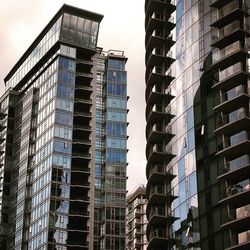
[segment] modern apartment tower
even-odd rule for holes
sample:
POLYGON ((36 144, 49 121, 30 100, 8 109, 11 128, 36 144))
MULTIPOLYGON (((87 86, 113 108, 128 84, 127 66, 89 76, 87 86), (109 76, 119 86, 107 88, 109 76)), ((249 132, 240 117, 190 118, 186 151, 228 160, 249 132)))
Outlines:
MULTIPOLYGON (((104 16, 64 4, 16 64, 5 79, 6 91, 0 99, 0 141, 1 145, 0 160, 0 248, 4 250, 19 249, 94 249, 94 209, 96 205, 95 192, 97 187, 96 182, 100 169, 96 169, 99 156, 103 159, 100 173, 102 177, 112 180, 113 174, 117 174, 117 178, 122 183, 120 189, 114 190, 111 197, 124 193, 124 197, 120 196, 120 202, 115 204, 117 208, 125 209, 125 199, 126 185, 121 181, 126 178, 121 177, 120 169, 126 173, 126 165, 117 163, 126 161, 126 144, 126 127, 124 128, 122 138, 114 136, 114 144, 105 135, 105 128, 116 119, 119 107, 114 105, 114 117, 112 108, 106 102, 109 96, 108 87, 111 83, 115 85, 123 84, 123 95, 126 96, 126 78, 125 65, 126 60, 124 56, 106 55, 103 74, 107 78, 116 74, 125 78, 113 78, 109 81, 103 81, 103 93, 101 102, 105 103, 106 109, 102 112, 103 122, 102 138, 106 144, 111 143, 110 149, 103 146, 100 156, 96 150, 99 144, 97 140, 99 116, 98 112, 100 84, 99 76, 100 72, 99 64, 100 50, 97 46, 99 24, 104 16), (124 150, 116 149, 119 139, 124 150), (108 162, 108 157, 115 157, 116 161, 108 162), (123 155, 114 154, 121 151, 123 155), (113 173, 107 170, 112 169, 113 173)), ((104 206, 108 207, 105 202, 111 192, 103 187, 101 199, 104 206)), ((118 238, 121 243, 125 237, 125 232, 119 231, 118 238)), ((117 98, 110 92, 112 105, 117 98)), ((104 249, 117 249, 112 245, 104 249)), ((126 97, 123 105, 126 113, 126 97)), ((126 114, 122 119, 126 122, 126 114)), ((105 217, 101 219, 105 225, 105 217)), ((116 179, 113 183, 117 184, 116 179)))
POLYGON ((249 78, 249 41, 250 31, 249 10, 250 2, 242 0, 179 0, 175 1, 165 0, 145 0, 145 41, 146 53, 145 58, 146 70, 145 74, 146 86, 146 155, 147 159, 146 174, 148 180, 146 190, 148 204, 146 212, 149 223, 147 229, 148 249, 194 249, 211 250, 234 249, 241 250, 250 248, 250 157, 249 78))
POLYGON ((146 250, 147 248, 146 227, 148 222, 146 216, 146 208, 147 204, 146 193, 146 189, 144 185, 140 185, 133 191, 127 196, 126 221, 126 229, 127 227, 126 236, 126 249, 129 250, 146 250))
POLYGON ((126 89, 127 75, 125 70, 125 66, 127 59, 124 55, 124 51, 119 51, 111 50, 107 52, 100 50, 97 56, 97 76, 96 109, 96 123, 95 176, 95 238, 94 249, 99 250, 114 249, 125 249, 126 201, 126 181, 127 177, 126 173, 127 163, 126 157, 127 149, 127 93, 126 89))

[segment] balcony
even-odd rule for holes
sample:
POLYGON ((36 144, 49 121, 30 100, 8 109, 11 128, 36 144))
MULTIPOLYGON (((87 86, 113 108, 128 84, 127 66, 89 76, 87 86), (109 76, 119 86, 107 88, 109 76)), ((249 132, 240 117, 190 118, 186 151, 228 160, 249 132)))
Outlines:
POLYGON ((230 66, 231 65, 237 63, 238 61, 242 61, 247 58, 247 51, 245 48, 241 48, 240 42, 238 41, 235 42, 229 45, 222 49, 214 49, 212 55, 212 57, 213 67, 223 69, 230 66))
POLYGON ((146 82, 148 88, 152 88, 155 84, 163 84, 161 83, 165 82, 170 84, 175 78, 169 74, 170 75, 167 75, 153 69, 154 70, 149 69, 146 69, 146 82), (151 72, 147 72, 147 71, 151 70, 149 71, 151 72))
POLYGON ((166 55, 166 56, 159 53, 154 52, 150 54, 148 59, 146 63, 146 67, 148 68, 156 66, 160 66, 164 64, 167 68, 169 68, 171 64, 176 60, 172 58, 166 55))
POLYGON ((164 47, 170 49, 175 43, 170 36, 168 37, 164 37, 163 34, 159 33, 160 32, 153 31, 151 35, 148 38, 147 36, 147 41, 145 38, 145 44, 146 50, 148 50, 152 49, 156 47, 161 47, 166 46, 164 47))
POLYGON ((248 90, 243 88, 243 86, 242 85, 238 85, 238 86, 223 94, 222 95, 222 100, 220 104, 215 107, 214 108, 215 111, 219 112, 223 111, 228 113, 231 111, 246 105, 249 103, 249 97, 248 90))
POLYGON ((228 204, 229 205, 235 208, 238 208, 249 204, 250 196, 250 190, 249 186, 241 187, 243 186, 237 185, 233 185, 230 190, 227 191, 227 196, 219 201, 219 204, 224 205, 228 204))
POLYGON ((146 0, 145 3, 145 11, 146 15, 155 11, 161 11, 166 8, 168 11, 168 13, 167 13, 169 16, 176 10, 175 1, 169 1, 165 2, 161 0, 146 0))
POLYGON ((216 130, 214 131, 217 133, 222 133, 226 135, 231 135, 236 133, 244 129, 245 129, 249 128, 250 124, 250 121, 249 112, 247 111, 243 108, 240 108, 226 115, 223 115, 223 119, 218 122, 218 126, 216 130))
POLYGON ((78 90, 82 90, 90 92, 93 92, 92 86, 87 86, 79 85, 75 85, 75 89, 78 90))
POLYGON ((243 19, 245 12, 244 14, 244 10, 241 5, 239 0, 234 0, 221 8, 217 10, 217 15, 216 20, 210 25, 214 27, 220 28, 228 24, 229 23, 231 23, 231 21, 236 19, 241 20, 243 19))
MULTIPOLYGON (((174 134, 171 133, 163 130, 156 127, 156 124, 151 128, 152 129, 147 131, 146 135, 148 143, 149 145, 150 143, 154 144, 162 142, 165 140, 166 141, 164 142, 169 141, 174 137, 174 134)), ((146 151, 148 151, 147 149, 146 151)))
POLYGON ((162 110, 161 108, 161 110, 154 108, 153 108, 149 114, 148 116, 147 114, 147 124, 153 124, 161 122, 163 122, 164 119, 166 124, 170 122, 170 120, 175 116, 171 114, 162 110))
POLYGON ((149 241, 147 249, 150 250, 158 249, 158 250, 162 249, 166 249, 167 247, 170 242, 167 237, 165 229, 161 228, 157 229, 152 228, 148 235, 148 237, 149 241))
POLYGON ((158 91, 155 88, 155 87, 151 90, 147 87, 146 91, 146 95, 147 105, 151 104, 151 105, 164 103, 166 105, 170 103, 170 102, 174 97, 170 92, 164 91, 166 92, 158 91))
POLYGON ((230 89, 240 84, 238 83, 243 83, 247 82, 249 76, 249 72, 248 72, 244 69, 242 64, 239 62, 219 72, 219 79, 213 86, 214 89, 218 89, 225 90, 230 89))
POLYGON ((216 29, 212 30, 212 39, 211 46, 219 48, 223 48, 227 46, 236 41, 240 40, 242 41, 245 37, 246 33, 249 33, 249 27, 246 25, 243 29, 241 26, 240 21, 237 20, 233 22, 220 29, 216 29))
POLYGON ((93 79, 93 74, 92 73, 80 72, 76 72, 76 77, 82 78, 85 79, 83 78, 93 79))
POLYGON ((148 167, 150 168, 146 170, 147 174, 148 183, 153 184, 153 183, 156 184, 156 183, 160 184, 164 184, 165 181, 169 182, 173 180, 175 177, 176 176, 168 172, 166 172, 163 165, 156 165, 152 167, 148 167))
POLYGON ((172 154, 172 152, 166 150, 164 151, 160 150, 155 144, 150 153, 150 151, 146 152, 148 153, 147 156, 148 163, 153 164, 153 163, 158 164, 160 164, 164 162, 169 162, 176 156, 172 154))
POLYGON ((242 131, 232 135, 224 139, 224 149, 218 152, 216 155, 227 157, 228 160, 236 158, 236 157, 248 152, 249 152, 250 142, 249 136, 248 132, 244 131, 242 131))
POLYGON ((72 144, 78 144, 91 146, 91 140, 85 140, 74 138, 73 139, 72 144))
POLYGON ((237 243, 232 246, 228 248, 225 249, 228 250, 249 250, 250 248, 250 241, 248 241, 241 243, 237 244, 237 243))
POLYGON ((250 216, 243 216, 245 217, 238 218, 234 220, 230 221, 226 223, 221 226, 223 230, 233 229, 235 231, 233 232, 241 233, 246 231, 250 229, 250 216))
POLYGON ((220 8, 224 6, 227 2, 224 1, 226 0, 210 0, 210 6, 216 8, 220 8))
POLYGON ((249 162, 244 165, 233 168, 232 167, 231 169, 229 164, 227 164, 225 169, 225 173, 224 173, 219 176, 218 175, 218 179, 223 180, 227 180, 228 183, 232 184, 237 183, 247 178, 250 178, 250 164, 249 162))

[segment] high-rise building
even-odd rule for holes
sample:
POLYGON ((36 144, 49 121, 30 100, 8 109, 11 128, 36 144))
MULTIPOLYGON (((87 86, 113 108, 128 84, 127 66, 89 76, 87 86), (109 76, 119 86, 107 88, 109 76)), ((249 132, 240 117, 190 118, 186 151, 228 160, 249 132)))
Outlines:
POLYGON ((147 182, 146 194, 148 199, 147 216, 149 222, 147 227, 148 249, 188 249, 217 250, 250 249, 250 172, 249 165, 250 147, 249 90, 250 86, 249 75, 249 48, 250 24, 249 13, 250 0, 174 0, 145 0, 145 39, 146 53, 145 57, 146 71, 145 75, 146 83, 146 150, 147 164, 146 168, 147 182))
POLYGON ((127 77, 125 67, 127 59, 122 51, 111 50, 106 52, 100 50, 97 56, 97 81, 96 104, 96 126, 95 175, 95 242, 94 249, 125 249, 125 244, 126 186, 127 175, 126 174, 127 162, 126 158, 127 148, 126 144, 127 140, 127 94, 126 87, 127 77))
POLYGON ((126 244, 127 250, 146 250, 147 248, 146 227, 148 222, 146 216, 147 199, 146 198, 146 189, 144 185, 140 185, 133 191, 129 194, 127 198, 126 219, 126 229, 127 227, 126 236, 126 244))
POLYGON ((110 245, 107 244, 100 249, 117 249, 117 238, 119 243, 119 249, 124 249, 125 233, 125 215, 126 195, 126 135, 126 85, 125 57, 122 52, 106 54, 104 62, 100 64, 100 58, 104 57, 97 44, 99 25, 104 16, 64 4, 5 78, 6 91, 0 99, 0 177, 0 248, 4 250, 19 249, 94 249, 94 242, 95 208, 102 204, 101 230, 105 240, 110 240, 110 245), (108 222, 108 208, 117 216, 108 222), (100 196, 96 195, 100 180, 102 188, 100 196), (117 221, 121 222, 121 227, 116 230, 117 221), (113 231, 104 235, 110 226, 113 231), (101 143, 101 150, 99 155, 98 148, 101 143))

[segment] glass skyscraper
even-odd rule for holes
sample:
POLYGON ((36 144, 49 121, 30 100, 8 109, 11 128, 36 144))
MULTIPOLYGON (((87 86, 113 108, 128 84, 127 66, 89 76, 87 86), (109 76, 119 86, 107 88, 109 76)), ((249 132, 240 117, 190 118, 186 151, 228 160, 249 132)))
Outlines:
MULTIPOLYGON (((64 4, 12 69, 5 79, 6 91, 0 99, 0 144, 0 248, 4 250, 21 249, 94 249, 94 223, 95 207, 102 202, 102 211, 101 224, 102 232, 106 232, 109 224, 106 222, 108 209, 118 209, 119 216, 113 219, 112 225, 125 220, 122 216, 125 209, 126 175, 126 107, 126 76, 125 65, 126 59, 122 54, 116 55, 106 54, 105 66, 102 70, 99 64, 100 50, 97 46, 99 24, 104 16, 64 4), (99 178, 103 187, 99 197, 97 193, 99 178), (120 92, 109 92, 110 85, 112 90, 120 88, 120 92), (100 112, 100 101, 105 108, 100 112), (98 126, 102 116, 102 129, 98 126), (102 137, 102 143, 98 139, 98 135, 102 137), (99 96, 99 91, 103 91, 103 95, 99 96), (115 127, 108 130, 110 124, 115 127), (100 81, 101 74, 105 80, 100 81), (119 125, 115 131, 116 121, 119 125)), ((117 240, 121 249, 124 247, 125 230, 120 222, 119 234, 115 231, 104 236, 112 243, 104 249, 116 249, 117 240)))
POLYGON ((249 1, 239 0, 175 0, 145 0, 145 24, 146 34, 145 39, 146 53, 145 57, 146 71, 146 137, 147 141, 146 150, 147 161, 146 172, 148 181, 146 191, 148 200, 147 213, 148 222, 147 235, 149 243, 148 249, 202 249, 206 250, 237 249, 250 249, 250 212, 249 157, 250 151, 249 130, 250 126, 249 117, 249 1))
POLYGON ((108 52, 100 51, 97 57, 97 69, 96 122, 96 135, 95 190, 95 249, 125 249, 125 231, 126 197, 126 172, 127 162, 126 158, 127 148, 127 88, 126 84, 127 80, 127 75, 125 70, 125 66, 127 59, 122 51, 109 50, 108 52))

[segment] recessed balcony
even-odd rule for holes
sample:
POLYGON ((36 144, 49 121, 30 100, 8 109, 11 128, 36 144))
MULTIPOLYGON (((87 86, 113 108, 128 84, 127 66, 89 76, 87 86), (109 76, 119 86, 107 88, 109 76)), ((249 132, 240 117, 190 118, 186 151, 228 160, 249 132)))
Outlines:
POLYGON ((238 218, 233 220, 226 223, 221 226, 223 230, 233 229, 234 231, 235 232, 240 233, 244 232, 248 230, 250 230, 250 216, 243 216, 245 217, 238 218))
POLYGON ((80 72, 76 72, 76 77, 81 78, 79 79, 84 78, 82 79, 88 78, 89 80, 89 78, 92 79, 93 79, 93 73, 80 72))
POLYGON ((220 104, 215 107, 214 106, 214 110, 218 112, 222 112, 223 111, 228 113, 229 112, 232 110, 234 110, 248 104, 250 99, 248 93, 240 92, 242 93, 237 93, 236 96, 230 99, 227 99, 225 100, 220 104))
POLYGON ((212 30, 211 39, 212 37, 211 45, 212 47, 223 48, 231 44, 236 41, 243 41, 243 38, 244 40, 246 36, 249 36, 249 27, 248 25, 244 25, 243 27, 242 23, 238 20, 234 20, 236 21, 231 22, 225 26, 219 29, 214 29, 212 30))
POLYGON ((222 49, 214 49, 212 55, 213 67, 221 69, 225 69, 225 68, 230 66, 233 64, 237 63, 238 61, 242 61, 247 58, 247 51, 245 48, 241 48, 240 42, 238 41, 235 42, 222 49))
POLYGON ((210 6, 216 8, 220 8, 227 4, 229 1, 224 2, 226 1, 224 0, 211 0, 210 2, 210 6))
POLYGON ((225 90, 230 89, 240 84, 238 83, 243 83, 247 82, 249 76, 249 72, 247 72, 243 69, 243 65, 239 62, 219 72, 219 79, 213 86, 214 89, 218 89, 225 90))
POLYGON ((245 112, 239 113, 236 118, 230 120, 228 115, 224 115, 223 120, 219 121, 218 126, 218 128, 213 132, 218 133, 222 133, 226 135, 231 135, 236 133, 244 129, 245 129, 249 128, 250 124, 250 119, 249 114, 247 114, 245 112))
POLYGON ((241 155, 243 154, 247 154, 249 151, 250 146, 250 142, 248 132, 244 130, 232 135, 225 138, 224 139, 224 145, 223 143, 224 149, 220 151, 216 154, 216 155, 224 157, 228 158, 226 159, 228 160, 236 158, 241 155))
POLYGON ((218 179, 222 180, 226 180, 228 183, 232 184, 237 183, 247 178, 250 178, 250 165, 249 161, 246 165, 240 166, 231 170, 229 165, 230 164, 226 165, 225 171, 226 172, 219 176, 218 175, 218 179))
POLYGON ((239 0, 234 0, 221 8, 217 10, 217 19, 210 25, 214 27, 220 28, 232 22, 232 20, 237 20, 235 19, 241 20, 244 18, 245 12, 243 9, 239 0))
POLYGON ((250 188, 244 188, 246 189, 236 187, 236 188, 231 190, 228 194, 226 198, 220 200, 219 202, 222 206, 223 205, 227 204, 232 206, 233 207, 238 208, 249 204, 250 196, 250 188))
POLYGON ((247 241, 243 243, 236 244, 228 248, 225 249, 227 250, 249 250, 250 248, 250 241, 247 241))

